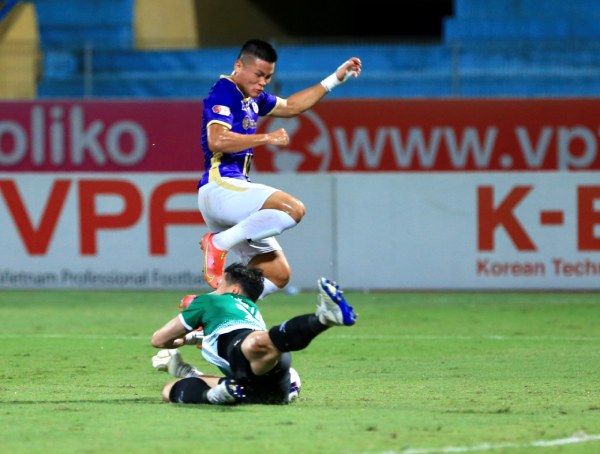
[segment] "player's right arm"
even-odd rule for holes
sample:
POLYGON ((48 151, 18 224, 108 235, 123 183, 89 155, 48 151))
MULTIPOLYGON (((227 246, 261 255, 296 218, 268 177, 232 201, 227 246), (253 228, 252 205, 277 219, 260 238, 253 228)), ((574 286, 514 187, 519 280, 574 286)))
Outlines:
POLYGON ((202 327, 202 321, 206 304, 202 305, 202 301, 205 301, 211 294, 198 296, 194 295, 187 295, 181 301, 179 307, 183 310, 177 316, 170 320, 153 334, 151 341, 152 346, 156 348, 169 349, 179 347, 183 345, 194 345, 200 343, 204 333, 200 333, 196 330, 202 327))
POLYGON ((182 344, 179 342, 174 342, 178 339, 182 338, 189 331, 183 324, 179 316, 176 317, 167 322, 164 326, 157 330, 153 335, 151 341, 152 346, 156 348, 174 348, 182 344))
POLYGON ((207 132, 207 140, 210 151, 214 153, 234 153, 258 146, 265 145, 285 146, 289 144, 289 136, 285 130, 281 128, 269 133, 253 134, 241 134, 233 132, 223 124, 214 122, 208 125, 207 132))

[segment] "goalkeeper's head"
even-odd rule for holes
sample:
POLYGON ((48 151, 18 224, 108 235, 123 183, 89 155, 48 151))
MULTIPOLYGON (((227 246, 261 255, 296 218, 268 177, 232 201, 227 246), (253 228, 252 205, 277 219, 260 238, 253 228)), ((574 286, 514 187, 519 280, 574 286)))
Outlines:
POLYGON ((264 277, 261 269, 252 267, 248 267, 240 263, 233 263, 225 268, 222 283, 226 286, 239 285, 242 294, 251 300, 256 302, 264 290, 264 277))

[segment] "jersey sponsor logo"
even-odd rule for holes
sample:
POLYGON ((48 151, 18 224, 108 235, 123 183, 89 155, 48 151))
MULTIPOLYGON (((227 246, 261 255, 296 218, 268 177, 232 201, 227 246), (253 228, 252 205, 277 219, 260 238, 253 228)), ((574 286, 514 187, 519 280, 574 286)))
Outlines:
POLYGON ((214 105, 212 109, 213 112, 219 115, 228 116, 231 114, 230 108, 228 106, 218 105, 214 105))

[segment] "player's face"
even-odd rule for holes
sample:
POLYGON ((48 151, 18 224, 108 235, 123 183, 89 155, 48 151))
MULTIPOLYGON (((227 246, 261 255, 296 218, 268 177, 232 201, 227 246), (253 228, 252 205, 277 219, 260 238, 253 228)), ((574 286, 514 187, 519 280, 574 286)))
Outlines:
POLYGON ((235 74, 233 78, 239 88, 245 96, 255 98, 260 95, 271 80, 275 69, 275 63, 270 63, 260 59, 255 59, 251 60, 247 59, 243 61, 238 60, 235 65, 235 74))

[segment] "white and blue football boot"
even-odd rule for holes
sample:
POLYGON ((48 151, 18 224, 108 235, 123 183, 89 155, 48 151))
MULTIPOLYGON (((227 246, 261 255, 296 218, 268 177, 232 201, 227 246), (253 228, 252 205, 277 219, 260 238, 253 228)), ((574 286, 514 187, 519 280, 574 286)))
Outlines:
POLYGON ((330 326, 350 326, 355 324, 357 317, 353 310, 353 307, 346 302, 337 283, 325 278, 319 278, 318 283, 319 293, 316 313, 321 323, 330 326))

